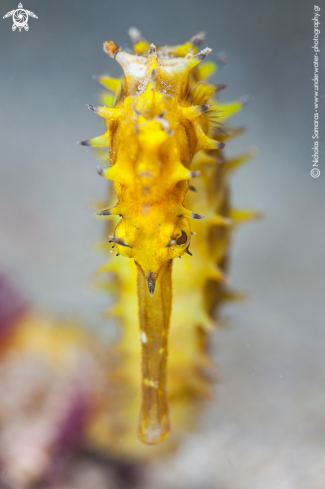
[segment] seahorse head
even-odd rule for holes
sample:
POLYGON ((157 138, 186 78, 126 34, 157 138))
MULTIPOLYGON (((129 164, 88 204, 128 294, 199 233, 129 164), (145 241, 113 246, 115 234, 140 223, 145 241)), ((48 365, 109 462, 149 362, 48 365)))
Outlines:
MULTIPOLYGON (((183 204, 190 180, 199 173, 190 171, 190 164, 202 136, 197 134, 197 127, 192 119, 199 118, 209 106, 192 107, 184 104, 184 93, 187 89, 189 71, 211 51, 207 48, 197 56, 190 53, 185 57, 172 57, 165 51, 159 53, 152 44, 145 55, 134 55, 121 50, 112 42, 106 42, 103 48, 123 66, 125 78, 119 99, 113 108, 91 108, 106 119, 107 130, 104 135, 89 142, 93 147, 106 141, 110 149, 111 168, 100 171, 103 176, 113 180, 119 203, 110 210, 110 214, 119 214, 122 218, 111 238, 119 254, 126 257, 133 258, 147 280, 150 294, 153 294, 155 281, 160 273, 172 259, 182 255, 189 248, 191 232, 189 219, 202 217, 184 208, 183 204)), ((219 144, 215 140, 211 140, 214 148, 219 144)))
POLYGON ((184 253, 189 246, 191 233, 189 218, 184 215, 183 203, 191 173, 182 162, 186 160, 188 149, 181 154, 179 141, 186 143, 187 138, 185 128, 178 123, 177 106, 173 98, 158 91, 154 80, 150 79, 144 92, 137 96, 126 96, 123 108, 123 116, 115 133, 112 150, 117 156, 114 164, 108 172, 115 169, 119 174, 115 180, 115 188, 119 201, 117 207, 122 219, 115 230, 116 247, 120 255, 133 258, 141 271, 147 279, 150 294, 153 294, 155 281, 168 262, 184 253))

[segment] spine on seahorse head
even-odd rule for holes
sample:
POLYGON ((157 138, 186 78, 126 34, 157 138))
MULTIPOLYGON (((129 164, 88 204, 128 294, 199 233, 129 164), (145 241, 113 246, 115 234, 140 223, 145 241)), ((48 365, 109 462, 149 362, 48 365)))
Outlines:
MULTIPOLYGON (((142 351, 142 402, 138 432, 140 439, 147 444, 155 444, 163 440, 169 431, 169 421, 167 391, 167 377, 168 335, 172 298, 172 260, 188 253, 191 239, 191 220, 206 217, 184 207, 184 201, 188 189, 195 190, 189 181, 201 173, 195 168, 203 168, 203 176, 209 179, 209 171, 205 169, 223 162, 221 151, 230 133, 217 130, 218 124, 239 110, 244 104, 240 101, 224 104, 217 103, 212 97, 224 86, 214 86, 200 82, 209 66, 199 71, 199 64, 211 51, 208 47, 198 52, 197 46, 204 36, 200 33, 184 45, 157 47, 148 44, 134 31, 134 54, 124 51, 111 41, 104 43, 104 50, 122 66, 124 73, 123 81, 101 77, 100 82, 118 95, 114 107, 87 106, 106 120, 106 132, 101 136, 81 143, 89 146, 110 148, 110 168, 97 170, 100 175, 113 181, 118 200, 115 206, 98 212, 100 216, 119 215, 121 219, 110 238, 118 254, 133 259, 137 267, 138 302, 142 351)), ((202 290, 210 278, 215 283, 223 283, 227 248, 229 243, 229 227, 232 222, 226 187, 224 180, 231 164, 227 168, 220 164, 221 178, 214 177, 215 184, 207 185, 206 200, 211 208, 201 229, 203 254, 209 256, 198 279, 202 290), (225 228, 220 246, 220 235, 214 236, 215 228, 225 228), (219 242, 218 247, 213 246, 215 239, 219 242), (207 239, 211 246, 206 246, 207 239)), ((206 294, 206 309, 212 311, 220 299, 220 289, 206 294)), ((202 321, 202 312, 197 324, 202 321)))

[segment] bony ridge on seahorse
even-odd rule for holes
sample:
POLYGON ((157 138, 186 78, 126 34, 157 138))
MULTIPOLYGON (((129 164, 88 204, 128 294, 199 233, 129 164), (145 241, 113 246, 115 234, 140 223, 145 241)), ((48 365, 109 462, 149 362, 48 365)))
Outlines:
MULTIPOLYGON (((122 66, 124 73, 123 82, 106 78, 106 86, 119 94, 114 107, 87 106, 106 120, 106 131, 102 136, 80 143, 91 147, 110 147, 110 169, 97 169, 100 175, 113 181, 118 201, 114 207, 100 211, 99 216, 118 215, 122 218, 115 229, 114 235, 110 237, 119 255, 133 259, 137 266, 138 274, 138 298, 142 352, 142 402, 138 432, 140 439, 147 444, 160 443, 169 432, 169 422, 166 374, 167 370, 168 336, 172 298, 171 276, 173 259, 180 257, 189 250, 191 235, 191 220, 205 217, 183 207, 184 199, 189 186, 189 181, 201 172, 190 170, 193 157, 201 150, 213 150, 217 152, 225 145, 209 136, 214 121, 224 119, 241 108, 241 103, 225 105, 220 115, 217 103, 211 100, 218 88, 190 80, 191 70, 210 53, 212 49, 206 48, 197 53, 197 46, 202 37, 201 33, 183 45, 171 47, 167 46, 157 48, 140 38, 135 39, 134 54, 122 50, 112 41, 104 42, 104 50, 122 66)), ((231 219, 214 213, 213 218, 215 224, 228 226, 231 219)), ((215 273, 222 281, 223 273, 215 267, 215 273)))

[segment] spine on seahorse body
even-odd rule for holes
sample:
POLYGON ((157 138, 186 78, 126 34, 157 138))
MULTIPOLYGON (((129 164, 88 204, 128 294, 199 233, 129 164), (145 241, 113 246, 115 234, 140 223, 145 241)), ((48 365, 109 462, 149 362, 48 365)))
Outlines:
MULTIPOLYGON (((103 75, 98 80, 117 97, 113 106, 88 106, 93 111, 106 119, 106 131, 103 135, 81 143, 88 146, 109 148, 107 169, 97 168, 100 175, 113 181, 118 203, 97 213, 99 217, 121 216, 120 220, 108 239, 119 255, 133 260, 110 259, 99 271, 111 273, 117 283, 117 301, 108 314, 122 319, 124 333, 118 349, 124 358, 116 370, 116 381, 134 386, 137 380, 135 359, 140 354, 135 332, 138 315, 140 325, 142 376, 142 397, 138 436, 145 444, 157 444, 165 438, 169 430, 168 397, 178 416, 180 425, 185 424, 184 406, 191 400, 209 395, 208 382, 212 365, 206 353, 206 335, 215 322, 214 312, 222 301, 237 298, 236 293, 227 290, 225 273, 231 233, 236 223, 257 217, 254 211, 232 209, 229 202, 228 177, 232 170, 250 157, 250 153, 226 161, 222 151, 226 141, 240 133, 242 128, 232 129, 222 123, 242 108, 243 100, 221 104, 214 97, 225 85, 210 85, 206 81, 218 66, 212 62, 199 63, 212 51, 208 47, 198 52, 198 45, 204 38, 202 32, 183 45, 157 47, 147 43, 136 29, 131 29, 130 34, 133 41, 135 54, 124 51, 111 41, 104 43, 104 50, 122 66, 125 76, 121 81, 103 75), (172 309, 171 342, 167 339, 172 309), (179 260, 183 255, 193 253, 196 258, 179 260), (137 287, 138 305, 134 298, 137 287), (196 176, 195 188, 191 182, 196 176), (168 349, 170 363, 167 368, 168 349)), ((99 419, 90 430, 89 437, 103 429, 103 446, 109 446, 115 436, 107 420, 99 419)), ((128 420, 135 418, 125 416, 118 437, 125 435, 125 446, 134 444, 128 428, 128 420)), ((138 397, 133 395, 131 403, 124 407, 125 413, 133 403, 138 397)), ((110 95, 104 98, 106 105, 113 103, 110 95)))

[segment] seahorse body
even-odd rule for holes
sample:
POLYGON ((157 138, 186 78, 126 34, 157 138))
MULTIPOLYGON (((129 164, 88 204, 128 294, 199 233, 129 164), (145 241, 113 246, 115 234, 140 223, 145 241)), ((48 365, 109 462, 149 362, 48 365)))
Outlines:
MULTIPOLYGON (((221 150, 227 140, 241 131, 226 127, 221 123, 242 108, 243 101, 220 104, 213 97, 222 86, 208 85, 205 80, 216 70, 216 63, 200 63, 211 51, 208 47, 198 52, 198 44, 203 38, 202 32, 183 45, 156 47, 142 39, 139 31, 131 30, 135 54, 124 51, 111 41, 104 43, 104 50, 122 66, 124 73, 122 81, 103 76, 98 80, 118 96, 113 107, 88 106, 106 120, 106 132, 101 136, 81 143, 91 147, 109 147, 109 168, 99 168, 99 174, 113 181, 118 202, 114 206, 97 213, 100 217, 122 216, 110 238, 118 254, 131 260, 111 259, 100 271, 112 273, 117 283, 117 302, 109 313, 122 319, 124 334, 118 350, 122 355, 123 369, 116 369, 116 384, 134 387, 137 380, 143 384, 138 436, 145 444, 157 444, 165 438, 170 427, 168 401, 175 407, 176 426, 188 426, 189 415, 184 408, 190 400, 200 399, 209 393, 208 380, 211 363, 206 352, 205 338, 215 321, 213 313, 220 302, 232 296, 225 286, 225 271, 231 233, 235 222, 255 217, 254 212, 232 210, 229 202, 228 175, 233 168, 246 160, 249 154, 240 156, 236 160, 226 161, 221 150), (142 378, 138 379, 135 371, 140 355, 140 344, 136 330, 137 315, 140 323, 142 378), (168 337, 173 295, 174 295, 171 326, 170 361, 168 369, 169 388, 167 382, 168 337), (172 295, 172 265, 175 258, 174 291, 172 295), (189 181, 200 174, 194 189, 189 181), (196 256, 177 260, 186 253, 196 256), (186 195, 189 188, 199 192, 186 195)), ((123 420, 116 411, 112 414, 113 400, 108 408, 120 429, 115 430, 119 440, 125 435, 120 452, 127 452, 134 443, 127 421, 134 422, 134 401, 139 399, 131 394, 122 408, 123 420)), ((90 429, 90 440, 103 431, 102 446, 110 446, 114 439, 114 431, 107 420, 100 418, 90 429)))

